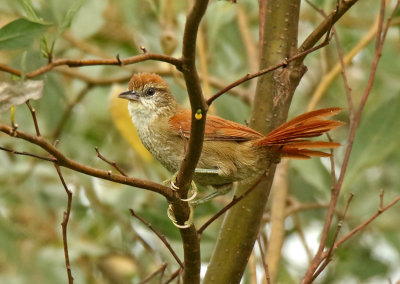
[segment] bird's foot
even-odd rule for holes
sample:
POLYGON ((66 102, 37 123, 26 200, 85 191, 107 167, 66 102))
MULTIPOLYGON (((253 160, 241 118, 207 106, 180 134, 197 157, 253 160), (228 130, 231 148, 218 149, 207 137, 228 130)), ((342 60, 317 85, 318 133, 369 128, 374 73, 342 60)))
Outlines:
POLYGON ((193 215, 194 209, 190 202, 189 204, 189 207, 190 211, 188 219, 185 221, 183 225, 180 225, 176 219, 174 214, 173 211, 172 206, 170 203, 169 205, 167 213, 169 219, 172 221, 173 225, 180 229, 182 229, 189 228, 193 223, 193 215))
MULTIPOLYGON (((173 212, 172 205, 170 204, 168 208, 167 214, 169 219, 172 221, 173 225, 180 229, 182 229, 189 228, 193 223, 193 211, 194 211, 193 207, 190 202, 194 199, 197 195, 198 190, 196 185, 192 180, 188 193, 188 197, 180 200, 188 203, 190 211, 188 219, 182 225, 178 223, 173 212)), ((180 191, 179 190, 179 187, 175 184, 177 175, 179 173, 175 173, 171 178, 163 182, 164 184, 169 185, 172 190, 176 192, 180 191)))
MULTIPOLYGON (((192 201, 197 195, 198 191, 196 184, 192 180, 188 193, 188 197, 183 199, 181 199, 181 201, 188 202, 192 201)), ((176 178, 178 174, 179 173, 175 173, 171 178, 164 181, 163 183, 167 185, 169 184, 170 188, 174 191, 178 192, 179 191, 179 187, 175 185, 176 178)))

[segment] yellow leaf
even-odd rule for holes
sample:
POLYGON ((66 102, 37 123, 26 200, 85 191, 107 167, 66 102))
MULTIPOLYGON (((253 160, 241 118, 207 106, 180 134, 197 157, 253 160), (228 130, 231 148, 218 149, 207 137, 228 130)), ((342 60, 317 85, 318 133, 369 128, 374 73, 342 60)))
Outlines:
POLYGON ((128 101, 117 97, 122 92, 126 90, 119 86, 113 86, 111 90, 110 97, 110 110, 113 121, 119 131, 128 142, 134 149, 145 161, 149 162, 153 160, 152 156, 143 145, 132 122, 128 109, 128 101))

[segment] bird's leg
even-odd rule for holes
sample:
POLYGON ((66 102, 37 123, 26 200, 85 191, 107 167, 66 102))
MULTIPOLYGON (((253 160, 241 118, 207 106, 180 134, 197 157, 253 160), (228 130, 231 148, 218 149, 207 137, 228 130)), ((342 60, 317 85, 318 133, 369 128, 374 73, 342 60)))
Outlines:
MULTIPOLYGON (((214 192, 200 199, 191 201, 190 203, 194 206, 196 206, 211 200, 212 199, 218 196, 223 195, 227 193, 231 190, 232 186, 232 183, 227 183, 229 184, 224 184, 212 187, 216 190, 214 192)), ((218 168, 196 168, 195 171, 196 174, 210 174, 221 175, 221 170, 218 168)))
POLYGON ((227 194, 233 187, 231 182, 227 184, 224 184, 216 186, 215 184, 213 187, 215 190, 214 192, 208 195, 203 198, 196 200, 191 201, 190 204, 195 207, 212 199, 218 196, 227 194))
POLYGON ((196 168, 195 171, 196 174, 215 174, 219 175, 220 173, 220 169, 218 168, 210 169, 200 168, 196 168))
POLYGON ((190 212, 189 215, 188 220, 185 221, 183 225, 178 224, 173 212, 172 205, 170 204, 168 208, 167 214, 169 219, 172 221, 173 225, 180 229, 189 228, 193 223, 193 207, 190 202, 189 205, 190 212))
MULTIPOLYGON (((188 193, 189 193, 189 197, 185 199, 180 199, 183 201, 188 202, 193 200, 197 195, 198 190, 196 184, 192 180, 191 185, 191 186, 188 193)), ((175 185, 176 178, 178 174, 178 172, 176 172, 171 178, 164 181, 163 183, 167 185, 169 184, 171 189, 175 191, 179 191, 179 187, 175 185)), ((219 174, 219 169, 210 169, 196 168, 195 171, 196 174, 219 174)))
MULTIPOLYGON (((182 201, 187 202, 192 201, 197 195, 198 190, 196 185, 193 180, 191 183, 191 187, 189 188, 188 195, 189 197, 185 199, 181 199, 182 201)), ((177 174, 178 176, 178 172, 176 172, 171 178, 164 181, 162 182, 167 185, 169 184, 171 189, 175 191, 179 191, 179 187, 175 185, 177 174)))

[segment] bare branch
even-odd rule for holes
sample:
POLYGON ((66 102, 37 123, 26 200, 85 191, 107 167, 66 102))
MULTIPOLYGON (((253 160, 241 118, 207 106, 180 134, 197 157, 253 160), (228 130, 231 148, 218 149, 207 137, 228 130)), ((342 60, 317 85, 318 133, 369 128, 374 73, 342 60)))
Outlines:
POLYGON ((180 259, 179 258, 176 253, 171 246, 165 236, 160 233, 148 222, 136 214, 133 209, 129 209, 130 212, 132 216, 136 218, 140 221, 152 231, 156 234, 156 235, 164 244, 170 252, 182 269, 184 266, 180 259))
POLYGON ((305 51, 299 53, 277 64, 267 68, 261 70, 255 73, 251 74, 247 74, 241 78, 227 86, 213 95, 212 97, 207 100, 207 104, 209 105, 220 96, 228 91, 233 88, 247 81, 268 73, 280 68, 285 68, 289 63, 307 55, 308 54, 313 52, 329 44, 330 40, 330 37, 326 37, 326 39, 320 44, 305 51))
POLYGON ((74 279, 72 275, 71 267, 70 264, 68 248, 67 235, 67 230, 68 222, 70 217, 72 201, 72 193, 68 188, 62 175, 61 171, 59 167, 55 162, 54 164, 57 172, 63 186, 67 194, 68 199, 67 202, 67 210, 63 212, 65 213, 63 215, 63 220, 61 224, 62 228, 63 242, 64 252, 67 272, 69 284, 72 284, 74 279))
POLYGON ((339 220, 337 226, 334 237, 333 238, 332 245, 327 252, 327 255, 323 264, 319 266, 318 270, 315 272, 313 276, 311 281, 314 281, 326 267, 330 262, 332 259, 333 252, 335 248, 334 249, 334 244, 337 239, 338 236, 343 224, 343 221, 347 213, 350 204, 354 196, 355 195, 351 194, 347 202, 344 212, 342 216, 339 220))
MULTIPOLYGON (((326 243, 328 231, 332 222, 334 212, 342 186, 344 178, 347 168, 354 140, 358 126, 360 122, 362 113, 366 102, 369 96, 375 77, 384 42, 385 37, 391 21, 393 13, 387 20, 385 27, 383 28, 385 8, 385 0, 381 0, 381 8, 379 14, 379 21, 373 62, 371 68, 371 72, 363 95, 357 111, 354 115, 350 113, 350 131, 348 139, 348 143, 338 181, 335 188, 332 192, 332 195, 329 207, 318 250, 303 280, 303 283, 311 283, 313 275, 323 259, 325 243, 326 243)), ((394 10, 397 10, 400 1, 398 0, 394 10)))
POLYGON ((143 284, 147 283, 151 280, 156 276, 161 273, 160 279, 162 279, 162 277, 164 273, 167 266, 166 262, 165 264, 164 262, 158 269, 152 273, 142 281, 140 282, 139 283, 139 284, 143 284))
MULTIPOLYGON (((400 201, 400 196, 397 196, 397 197, 384 207, 378 209, 377 212, 368 219, 359 225, 339 240, 334 244, 334 247, 337 248, 357 233, 363 229, 367 226, 374 220, 383 213, 400 201)), ((322 258, 326 258, 327 252, 325 252, 322 257, 322 258)))
POLYGON ((270 276, 267 261, 266 263, 266 259, 263 247, 262 246, 260 236, 257 239, 257 241, 259 248, 264 269, 266 280, 268 284, 271 284, 270 276))
POLYGON ((386 211, 400 201, 400 196, 397 196, 397 197, 384 207, 378 208, 377 212, 368 219, 359 225, 339 240, 333 244, 331 248, 330 250, 326 251, 321 255, 321 261, 325 259, 330 256, 330 251, 332 249, 336 249, 337 248, 345 242, 367 226, 374 220, 384 212, 386 211))
POLYGON ((147 283, 151 280, 156 276, 161 273, 160 279, 162 280, 163 275, 167 266, 167 263, 163 263, 158 269, 152 273, 142 281, 140 282, 139 283, 139 284, 143 284, 147 283))
POLYGON ((195 61, 196 55, 197 34, 199 29, 200 22, 208 6, 208 0, 196 0, 187 17, 183 38, 182 61, 182 69, 188 93, 192 111, 191 128, 191 133, 188 145, 188 150, 179 169, 179 173, 177 177, 177 185, 180 189, 180 193, 181 197, 186 198, 187 194, 193 175, 196 166, 201 154, 204 137, 204 133, 207 110, 208 109, 203 96, 195 61), (196 119, 193 115, 197 112, 201 113, 200 119, 196 119))
MULTIPOLYGON (((166 284, 171 283, 176 277, 180 276, 181 272, 182 272, 182 268, 178 268, 173 274, 171 274, 170 278, 165 282, 163 283, 166 284)), ((179 279, 178 280, 179 282, 179 279)))
MULTIPOLYGON (((67 236, 67 230, 68 222, 70 217, 72 201, 72 192, 68 188, 66 184, 59 166, 56 160, 53 164, 56 170, 62 184, 67 194, 67 209, 63 215, 63 220, 61 224, 62 228, 62 233, 64 253, 66 267, 68 279, 69 284, 72 284, 74 280, 72 274, 69 256, 67 236)), ((30 105, 29 100, 26 103, 31 113, 35 128, 37 137, 40 138, 41 136, 36 116, 36 110, 30 105)))
MULTIPOLYGON (((25 78, 33 78, 48 72, 56 67, 66 65, 70 67, 90 66, 99 65, 115 65, 117 66, 134 64, 140 62, 151 60, 166 62, 173 65, 178 69, 181 69, 182 64, 181 60, 173 57, 160 54, 152 53, 147 52, 147 53, 122 59, 118 58, 110 59, 85 59, 81 60, 71 59, 62 59, 54 60, 46 65, 36 70, 26 73, 25 78)), ((16 69, 10 67, 4 64, 0 64, 0 71, 7 72, 18 76, 22 76, 22 72, 16 69)))
POLYGON ((73 108, 85 97, 87 93, 93 86, 92 84, 87 84, 78 94, 76 98, 68 105, 63 114, 55 129, 53 136, 54 141, 55 140, 59 138, 66 123, 72 113, 73 108))
POLYGON ((345 1, 341 1, 338 7, 326 17, 322 23, 310 34, 302 44, 299 49, 299 51, 303 51, 309 49, 315 45, 323 36, 325 34, 330 31, 331 27, 359 0, 347 0, 345 1))
MULTIPOLYGON (((169 200, 176 200, 176 194, 169 188, 153 182, 120 175, 113 174, 106 171, 81 164, 67 157, 55 147, 40 136, 34 136, 21 131, 15 131, 10 127, 0 123, 0 131, 8 135, 27 141, 40 147, 48 153, 53 156, 56 161, 48 159, 50 161, 55 162, 59 165, 87 175, 100 178, 122 184, 124 184, 145 189, 161 194, 169 200)), ((37 156, 29 155, 35 157, 37 156)), ((41 157, 36 157, 41 159, 41 157)))
POLYGON ((36 115, 36 110, 33 108, 32 107, 29 101, 30 100, 26 101, 26 103, 31 113, 35 128, 36 132, 37 137, 38 136, 41 136, 37 120, 36 115))
MULTIPOLYGON (((195 0, 187 16, 183 37, 182 56, 180 69, 183 73, 189 97, 192 112, 191 127, 191 133, 188 145, 188 150, 181 164, 177 177, 176 184, 179 189, 179 197, 186 198, 190 187, 194 172, 202 151, 204 136, 207 108, 202 92, 200 81, 196 66, 196 51, 197 37, 200 23, 206 11, 209 0, 195 0), (196 116, 199 112, 201 115, 196 116)), ((188 228, 180 229, 182 240, 184 244, 184 258, 185 268, 183 272, 183 277, 184 283, 200 283, 200 245, 197 230, 193 224, 188 228)), ((187 202, 176 202, 171 204, 172 211, 178 223, 183 224, 189 217, 191 213, 191 208, 187 202)))
POLYGON ((3 147, 0 146, 0 150, 1 150, 12 153, 13 154, 19 155, 23 155, 33 157, 38 159, 52 162, 56 162, 57 160, 57 159, 49 157, 47 157, 31 153, 26 152, 22 152, 10 149, 3 147))
POLYGON ((128 176, 122 171, 122 169, 115 163, 117 162, 112 162, 107 159, 102 155, 100 153, 97 146, 96 148, 95 146, 95 149, 97 156, 98 157, 105 162, 113 167, 122 175, 126 177, 128 176))
MULTIPOLYGON (((353 104, 351 96, 351 89, 348 82, 345 67, 345 62, 342 49, 340 43, 340 41, 338 35, 334 26, 332 26, 332 29, 333 35, 335 39, 337 51, 341 68, 341 72, 343 81, 345 88, 346 96, 348 101, 349 111, 351 114, 353 111, 353 104)), ((325 19, 328 17, 324 11, 313 4, 310 0, 306 0, 307 3, 314 9, 322 15, 325 19)), ((338 8, 338 4, 340 3, 337 3, 336 10, 337 12, 338 8)))
POLYGON ((203 231, 217 219, 227 211, 235 205, 244 198, 252 191, 254 190, 261 181, 261 177, 263 176, 262 174, 261 176, 247 191, 238 197, 234 196, 231 202, 229 203, 212 217, 198 229, 197 233, 200 235, 204 232, 203 231))

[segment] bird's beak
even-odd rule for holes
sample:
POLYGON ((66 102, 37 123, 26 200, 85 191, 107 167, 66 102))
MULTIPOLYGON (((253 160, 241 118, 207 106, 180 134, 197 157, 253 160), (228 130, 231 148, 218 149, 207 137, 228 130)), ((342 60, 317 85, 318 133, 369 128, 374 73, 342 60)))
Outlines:
POLYGON ((139 93, 134 91, 129 91, 131 90, 127 91, 126 91, 119 94, 118 97, 124 99, 130 100, 139 101, 139 93))

